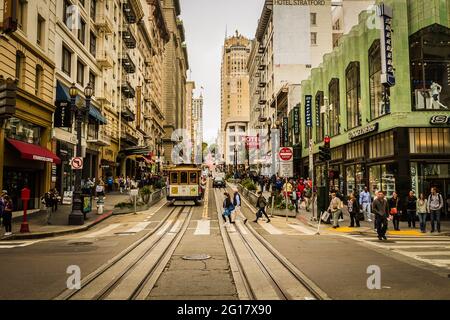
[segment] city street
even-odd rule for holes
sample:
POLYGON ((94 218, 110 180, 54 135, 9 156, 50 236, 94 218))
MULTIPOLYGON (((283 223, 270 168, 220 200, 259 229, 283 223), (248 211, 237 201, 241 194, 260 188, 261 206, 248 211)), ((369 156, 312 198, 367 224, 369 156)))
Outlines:
POLYGON ((304 314, 297 304, 313 306, 313 312, 353 312, 353 301, 450 301, 450 0, 0 0, 0 301, 42 300, 53 305, 84 301, 145 301, 145 312, 165 310, 164 318, 207 318, 252 315, 276 319, 285 306, 295 306, 294 312, 304 314), (320 308, 337 302, 339 307, 320 308))
POLYGON ((223 190, 210 188, 205 205, 193 207, 169 207, 163 199, 147 211, 110 218, 86 232, 51 239, 27 240, 18 242, 2 241, 0 245, 0 271, 4 276, 0 284, 0 299, 173 299, 180 300, 203 299, 286 299, 274 286, 291 294, 288 299, 450 299, 450 237, 397 237, 381 243, 374 237, 351 236, 331 231, 316 236, 314 229, 291 217, 287 224, 284 217, 273 217, 270 224, 260 220, 258 224, 251 222, 254 218, 254 209, 245 203, 242 212, 250 220, 245 225, 239 217, 234 226, 224 226, 217 209, 221 205, 223 190), (66 290, 67 268, 72 265, 80 266, 82 281, 90 280, 79 290, 66 290), (381 271, 381 288, 370 290, 367 286, 367 268, 372 265, 379 266, 381 271), (309 286, 299 283, 297 289, 290 270, 276 266, 277 259, 286 260, 309 286), (250 245, 267 270, 261 273, 246 251, 250 245), (248 238, 255 230, 278 254, 267 253, 257 237, 248 238), (131 253, 123 253, 140 243, 131 253), (438 259, 442 266, 435 266, 438 259), (118 258, 112 267, 111 262, 118 258))

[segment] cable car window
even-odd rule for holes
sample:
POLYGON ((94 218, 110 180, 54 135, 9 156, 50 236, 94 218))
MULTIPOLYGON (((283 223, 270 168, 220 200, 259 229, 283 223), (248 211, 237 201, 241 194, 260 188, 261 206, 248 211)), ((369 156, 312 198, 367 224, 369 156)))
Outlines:
POLYGON ((180 184, 187 184, 188 182, 188 176, 187 172, 181 172, 180 175, 180 184))
POLYGON ((197 173, 193 172, 191 173, 190 174, 190 178, 189 176, 190 184, 196 184, 198 183, 197 178, 197 173))
POLYGON ((177 184, 178 182, 178 173, 176 172, 172 172, 170 175, 170 183, 173 184, 177 184))

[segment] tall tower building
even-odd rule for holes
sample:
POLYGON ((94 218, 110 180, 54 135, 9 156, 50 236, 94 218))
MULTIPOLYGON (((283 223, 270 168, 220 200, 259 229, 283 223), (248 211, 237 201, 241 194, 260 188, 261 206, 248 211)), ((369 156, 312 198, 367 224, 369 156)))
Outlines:
POLYGON ((242 36, 236 31, 235 35, 225 39, 223 50, 221 70, 221 127, 222 143, 221 148, 225 163, 229 165, 233 164, 234 148, 241 143, 240 139, 236 139, 233 133, 238 132, 237 128, 243 129, 245 134, 249 117, 249 78, 247 68, 247 61, 250 53, 251 45, 250 40, 242 36), (232 135, 225 134, 228 132, 232 135))
POLYGON ((193 133, 193 137, 194 159, 201 159, 201 154, 199 155, 202 149, 203 135, 203 96, 202 94, 197 98, 192 99, 192 121, 193 133))

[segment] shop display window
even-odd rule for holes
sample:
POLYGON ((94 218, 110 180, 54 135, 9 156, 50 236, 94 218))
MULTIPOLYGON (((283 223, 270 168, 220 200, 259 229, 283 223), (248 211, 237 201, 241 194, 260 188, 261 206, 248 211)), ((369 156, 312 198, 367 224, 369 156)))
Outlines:
POLYGON ((369 167, 369 191, 373 194, 379 191, 384 191, 387 197, 390 198, 395 190, 396 186, 396 180, 395 176, 396 168, 394 164, 384 164, 382 165, 376 165, 369 167))
POLYGON ((414 34, 410 38, 410 64, 413 110, 448 110, 450 106, 450 29, 436 24, 423 29, 414 34))
POLYGON ((40 143, 41 127, 32 123, 13 117, 6 121, 5 132, 6 137, 17 140, 22 141, 27 143, 39 145, 40 143))
POLYGON ((410 146, 410 154, 450 154, 450 128, 409 128, 410 146))

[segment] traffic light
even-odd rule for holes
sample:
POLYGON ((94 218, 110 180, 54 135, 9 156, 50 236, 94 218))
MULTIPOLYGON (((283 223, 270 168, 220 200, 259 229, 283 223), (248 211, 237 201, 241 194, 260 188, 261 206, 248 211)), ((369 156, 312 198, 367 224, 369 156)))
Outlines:
POLYGON ((324 139, 324 146, 319 147, 319 159, 322 163, 323 162, 331 160, 331 156, 330 143, 331 140, 329 136, 326 136, 324 139))
POLYGON ((5 80, 3 77, 0 77, 0 118, 8 118, 15 114, 16 102, 16 95, 17 87, 15 82, 13 79, 9 78, 5 80))

